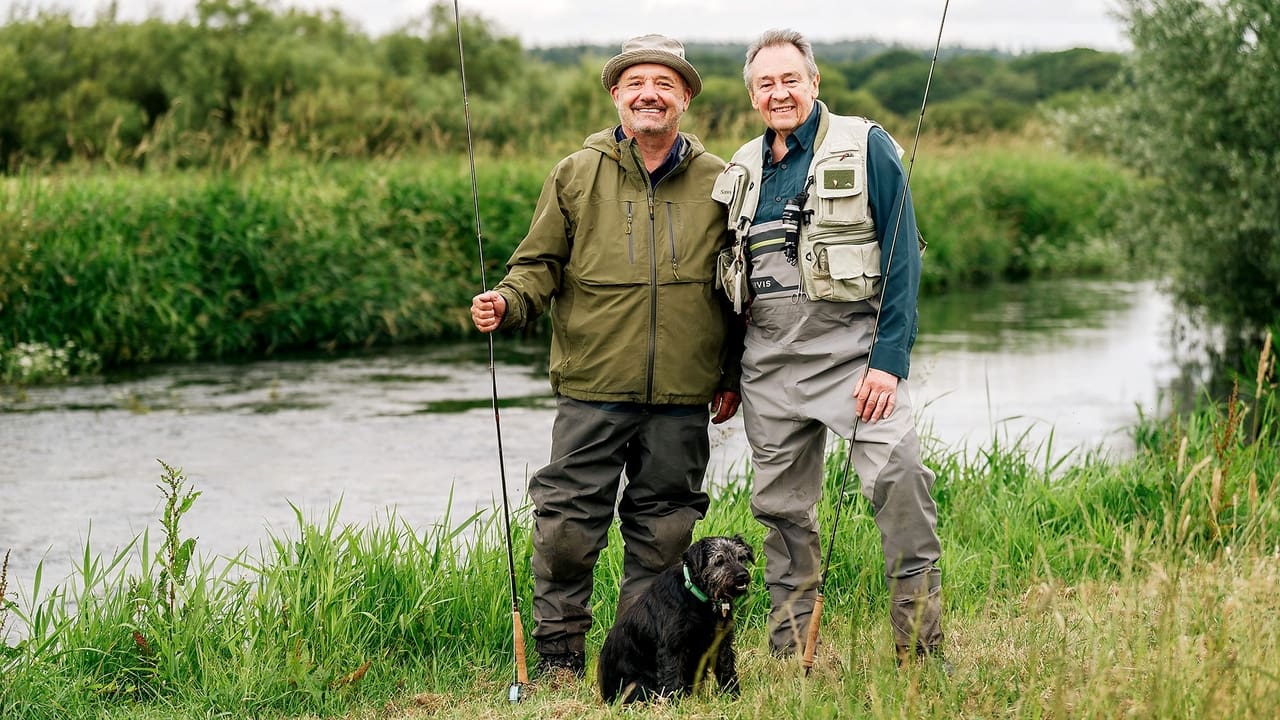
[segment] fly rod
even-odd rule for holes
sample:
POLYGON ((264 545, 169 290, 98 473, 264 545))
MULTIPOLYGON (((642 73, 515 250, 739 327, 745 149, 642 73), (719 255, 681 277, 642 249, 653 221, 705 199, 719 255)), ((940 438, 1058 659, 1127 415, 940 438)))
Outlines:
MULTIPOLYGON (((529 681, 527 667, 523 627, 520 617, 510 518, 510 506, 503 450, 495 362, 493 333, 486 333, 488 344, 489 364, 492 392, 492 405, 494 417, 502 494, 504 530, 511 600, 515 665, 515 677, 508 691, 508 701, 515 704, 523 699, 523 688, 529 681)), ((476 171, 464 54, 462 28, 458 0, 454 0, 453 4, 458 44, 459 62, 474 215, 482 293, 488 291, 484 260, 484 246, 481 222, 476 171)))
MULTIPOLYGON (((802 658, 802 664, 807 675, 811 670, 814 660, 824 602, 824 591, 842 511, 851 467, 856 435, 861 419, 860 413, 855 415, 842 472, 839 493, 835 500, 835 516, 826 550, 802 658)), ((926 108, 931 83, 939 52, 949 1, 945 1, 934 51, 926 81, 920 111, 893 231, 889 254, 885 269, 866 366, 863 370, 859 384, 865 380, 880 329, 879 321, 897 242, 926 108)))

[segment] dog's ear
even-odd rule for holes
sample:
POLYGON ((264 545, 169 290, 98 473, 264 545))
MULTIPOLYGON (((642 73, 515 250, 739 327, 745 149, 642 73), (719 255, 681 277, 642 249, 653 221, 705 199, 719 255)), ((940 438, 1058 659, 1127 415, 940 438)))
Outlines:
POLYGON ((750 544, 746 542, 746 541, 740 533, 734 535, 733 540, 737 542, 745 551, 748 564, 751 564, 755 562, 755 556, 754 551, 750 544))
POLYGON ((682 557, 684 564, 688 566, 692 575, 698 575, 704 570, 706 561, 705 542, 699 540, 692 543, 684 552, 682 557))

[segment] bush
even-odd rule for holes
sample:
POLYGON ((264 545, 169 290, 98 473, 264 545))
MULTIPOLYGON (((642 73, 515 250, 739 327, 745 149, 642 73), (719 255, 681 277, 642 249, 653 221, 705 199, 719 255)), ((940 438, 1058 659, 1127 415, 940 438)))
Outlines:
POLYGON ((1126 19, 1134 48, 1127 66, 1128 80, 1119 105, 1110 117, 1111 147, 1120 158, 1150 180, 1127 230, 1141 242, 1167 246, 1174 261, 1172 281, 1175 294, 1186 302, 1204 307, 1214 318, 1251 335, 1280 320, 1280 185, 1275 182, 1280 164, 1280 133, 1276 132, 1275 112, 1280 103, 1280 23, 1271 0, 1164 0, 1154 1, 1126 0, 1126 19))

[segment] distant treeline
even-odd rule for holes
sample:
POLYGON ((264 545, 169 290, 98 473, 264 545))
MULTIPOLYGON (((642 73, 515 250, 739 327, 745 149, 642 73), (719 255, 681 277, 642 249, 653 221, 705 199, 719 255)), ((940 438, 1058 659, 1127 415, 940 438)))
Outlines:
MULTIPOLYGON (((139 167, 236 166, 257 155, 287 153, 315 159, 395 156, 410 150, 457 151, 465 141, 453 7, 437 2, 420 19, 384 36, 370 37, 334 13, 280 9, 250 0, 199 0, 189 20, 121 23, 108 12, 90 25, 76 25, 67 13, 12 13, 0 27, 0 166, 1 173, 83 161, 139 167)), ((601 46, 528 50, 475 14, 462 19, 474 136, 487 146, 520 154, 574 147, 585 134, 617 120, 615 111, 599 84, 599 67, 617 48, 601 46)), ((942 135, 1017 131, 1043 103, 1074 105, 1081 94, 1102 91, 1117 77, 1123 56, 1086 49, 1019 55, 951 48, 939 62, 931 91, 929 130, 942 135)), ((913 127, 929 65, 928 53, 865 40, 817 45, 823 75, 822 96, 836 110, 874 117, 892 130, 913 127)), ((708 139, 744 137, 758 128, 741 80, 744 44, 689 44, 689 55, 705 78, 705 89, 691 111, 687 127, 708 139)))

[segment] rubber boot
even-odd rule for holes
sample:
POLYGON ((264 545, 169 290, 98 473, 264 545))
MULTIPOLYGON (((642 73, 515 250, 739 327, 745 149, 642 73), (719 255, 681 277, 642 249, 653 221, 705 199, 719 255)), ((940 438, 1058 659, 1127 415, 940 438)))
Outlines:
POLYGON ((890 617, 899 665, 909 660, 925 657, 941 657, 944 636, 941 627, 941 572, 936 569, 914 577, 899 579, 888 578, 891 592, 890 617))

